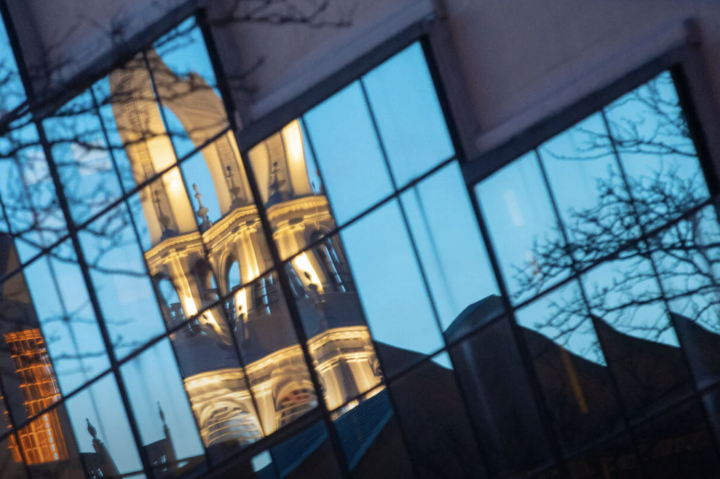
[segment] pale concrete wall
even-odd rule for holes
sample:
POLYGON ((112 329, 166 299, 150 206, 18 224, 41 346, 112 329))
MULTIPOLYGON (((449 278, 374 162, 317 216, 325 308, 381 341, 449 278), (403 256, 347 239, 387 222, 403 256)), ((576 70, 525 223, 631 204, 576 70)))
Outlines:
MULTIPOLYGON (((454 88, 452 94, 461 96, 467 111, 466 141, 473 155, 497 145, 523 129, 548 116, 637 67, 684 38, 683 22, 690 17, 698 20, 703 39, 702 49, 716 94, 720 89, 720 2, 713 0, 445 0, 439 26, 447 31, 457 59, 452 75, 459 79, 463 88, 454 88)), ((324 17, 329 20, 352 18, 352 25, 344 28, 310 28, 300 25, 283 26, 235 24, 214 31, 227 69, 232 75, 246 72, 261 58, 264 62, 247 77, 246 90, 236 95, 247 118, 254 121, 291 99, 410 24, 428 16, 434 9, 433 0, 337 0, 324 17)), ((26 0, 25 13, 31 15, 36 32, 20 32, 29 52, 53 46, 73 26, 61 54, 79 55, 85 65, 105 52, 110 45, 107 32, 116 19, 131 16, 129 33, 137 31, 182 1, 163 0, 160 5, 139 0, 98 1, 94 0, 26 0)))

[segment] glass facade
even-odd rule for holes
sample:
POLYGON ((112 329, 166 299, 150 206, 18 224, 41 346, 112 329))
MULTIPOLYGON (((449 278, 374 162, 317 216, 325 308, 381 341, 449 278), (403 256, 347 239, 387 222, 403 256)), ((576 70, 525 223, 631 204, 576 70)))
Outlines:
POLYGON ((671 73, 664 72, 477 183, 468 186, 422 41, 412 43, 244 152, 238 148, 217 73, 200 27, 192 17, 42 119, 21 114, 0 142, 0 405, 0 472, 8 478, 213 477, 622 478, 710 477, 718 468, 718 386, 720 378, 717 241, 720 233, 715 203, 671 73))

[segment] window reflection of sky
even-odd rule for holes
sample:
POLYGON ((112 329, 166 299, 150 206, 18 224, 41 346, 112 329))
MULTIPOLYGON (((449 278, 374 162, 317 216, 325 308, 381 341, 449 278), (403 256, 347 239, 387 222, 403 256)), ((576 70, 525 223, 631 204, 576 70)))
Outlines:
MULTIPOLYGON (((341 234, 372 334, 380 342, 428 354, 444 346, 421 275, 425 273, 443 328, 447 328, 464 308, 497 292, 457 163, 452 163, 428 179, 344 230, 341 234), (406 228, 399 205, 404 206, 409 224, 406 228), (420 265, 414 255, 411 239, 417 244, 420 265)), ((321 192, 318 169, 340 225, 394 192, 379 141, 383 142, 395 180, 401 186, 453 156, 453 147, 418 43, 363 78, 381 138, 376 136, 360 83, 355 82, 306 114, 302 123, 308 174, 315 193, 321 192)), ((533 267, 532 247, 535 240, 557 239, 556 221, 535 152, 529 153, 480 184, 476 189, 505 278, 513 293, 517 292, 516 268, 533 267)), ((109 367, 99 334, 77 266, 53 260, 59 278, 60 292, 52 283, 47 261, 41 260, 25 272, 53 358, 92 352, 92 357, 66 360, 68 364, 80 363, 78 370, 56 361, 57 375, 64 394, 109 367), (64 308, 85 319, 67 326, 58 320, 64 308), (72 331, 80 349, 73 349, 72 331)), ((162 429, 157 412, 157 402, 163 406, 179 458, 202 454, 202 448, 169 344, 164 341, 121 368, 145 444, 159 440, 162 429)), ((604 127, 599 113, 538 149, 563 221, 570 225, 572 212, 598 204, 597 180, 617 168, 609 151, 596 157, 585 149, 588 133, 603 137, 604 127)), ((137 470, 140 465, 120 403, 114 380, 110 376, 69 402, 68 409, 82 452, 92 450, 84 419, 91 418, 122 472, 137 470)), ((92 274, 111 333, 125 341, 146 341, 164 330, 147 278, 92 274)), ((518 312, 519 323, 557 341, 572 352, 604 365, 589 319, 572 313, 566 318, 576 331, 566 336, 557 322, 553 302, 578 301, 578 285, 573 283, 518 312)), ((182 76, 194 70, 214 87, 216 83, 199 30, 194 29, 190 41, 168 42, 157 50, 167 65, 182 76)), ((181 165, 193 210, 199 209, 191 185, 196 184, 213 223, 222 217, 213 181, 201 152, 181 165)), ((669 323, 660 303, 638 309, 632 317, 608 314, 602 317, 623 332, 677 346, 672 329, 652 338, 637 332, 648 326, 665 328, 669 323)), ((143 275, 141 250, 130 245, 108 253, 102 264, 127 268, 143 275)), ((622 164, 634 178, 657 166, 657 155, 626 155, 622 164)), ((589 291, 602 290, 623 268, 598 268, 583 278, 589 291)), ((639 106, 620 101, 610 108, 608 115, 648 115, 639 106)), ((700 174, 698 162, 671 154, 663 164, 689 163, 693 168, 683 168, 685 178, 700 174)), ((100 111, 112 144, 118 141, 111 108, 105 105, 100 111)), ((122 148, 115 151, 126 190, 134 184, 122 148)), ((81 173, 80 195, 93 190, 100 178, 87 178, 81 173)), ((86 255, 91 259, 101 248, 88 237, 82 240, 86 255)), ((621 295, 605 295, 603 309, 612 309, 626 298, 621 295)), ((135 196, 132 210, 144 239, 141 209, 135 196)), ((178 138, 174 145, 183 153, 195 148, 189 139, 178 138)), ((178 118, 166 108, 170 129, 183 130, 178 118)), ((82 129, 96 129, 97 118, 87 117, 78 126, 82 129)), ((657 286, 639 283, 636 291, 656 292, 657 286)), ((121 232, 129 244, 135 244, 131 230, 121 232)), ((81 164, 81 151, 70 149, 69 153, 81 164)), ((568 276, 568 271, 559 273, 547 286, 568 276)), ((106 79, 96 85, 97 91, 108 90, 106 79)), ((93 158, 103 164, 102 172, 107 172, 106 157, 93 158)), ((112 197, 120 196, 118 185, 111 185, 112 197)), ((450 366, 445 354, 438 362, 450 366)))

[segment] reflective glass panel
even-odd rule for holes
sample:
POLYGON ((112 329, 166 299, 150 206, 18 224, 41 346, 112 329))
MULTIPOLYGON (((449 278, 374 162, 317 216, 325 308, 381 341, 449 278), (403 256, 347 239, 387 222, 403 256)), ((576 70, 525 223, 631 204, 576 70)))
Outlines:
POLYGON ((121 367, 121 373, 127 389, 135 418, 138 424, 144 448, 156 477, 185 477, 197 475, 206 470, 205 456, 203 447, 178 367, 169 340, 163 340, 121 367))
POLYGON ((155 89, 162 105, 168 131, 179 157, 183 157, 195 148, 199 147, 228 126, 224 105, 218 90, 214 72, 205 45, 201 31, 194 18, 190 18, 155 43, 153 48, 145 53, 151 70, 155 89))
POLYGON ((488 261, 487 256, 458 164, 452 163, 435 174, 401 195, 401 201, 406 213, 412 235, 417 246, 423 270, 428 280, 433 298, 447 339, 451 341, 472 330, 470 322, 465 319, 472 308, 491 297, 499 295, 488 261))
POLYGON ((706 199, 709 194, 691 134, 671 74, 665 72, 619 99, 605 109, 608 123, 624 169, 627 173, 631 191, 643 224, 649 229, 657 227, 679 216, 682 212, 706 199))
POLYGON ((3 477, 7 477, 9 479, 27 479, 26 468, 23 462, 22 454, 18 444, 17 436, 11 435, 0 442, 0 468, 3 472, 3 477))
POLYGON ((109 374, 65 402, 67 413, 67 426, 63 430, 68 445, 79 451, 86 469, 91 477, 106 477, 139 474, 144 478, 138 447, 133 438, 127 415, 122 403, 114 374, 109 374))
MULTIPOLYGON (((314 410, 318 400, 286 303, 275 272, 269 272, 242 288, 238 288, 223 302, 245 365, 248 381, 257 403, 259 417, 267 435, 314 410)), ((345 371, 342 365, 334 364, 342 380, 345 371)), ((329 338, 318 338, 321 347, 329 338)), ((336 371, 327 371, 331 377, 336 371)), ((320 361, 331 358, 317 357, 320 361)), ((329 369, 334 369, 331 360, 329 369)))
POLYGON ((76 223, 81 223, 110 205, 122 193, 92 95, 88 90, 67 104, 43 123, 61 179, 71 212, 76 223))
POLYGON ((342 243, 352 271, 352 275, 366 318, 374 339, 378 342, 379 354, 386 369, 385 373, 391 376, 427 355, 436 352, 444 345, 413 249, 397 200, 392 201, 341 232, 342 243))
POLYGON ((415 43, 366 75, 362 79, 397 186, 402 187, 410 180, 424 173, 443 161, 451 158, 454 154, 454 150, 421 44, 415 43))
POLYGON ((603 355, 588 312, 577 282, 571 283, 542 297, 516 313, 516 319, 523 329, 526 343, 530 352, 534 368, 565 453, 572 455, 601 439, 616 436, 625 429, 623 413, 614 384, 603 355))
POLYGON ((121 204, 90 224, 78 234, 90 273, 117 356, 121 359, 126 355, 144 344, 149 340, 162 334, 165 330, 155 294, 133 226, 125 204, 121 204))
MULTIPOLYGON (((337 222, 342 224, 392 192, 392 185, 360 83, 354 83, 305 114, 304 119, 308 136, 313 147, 316 160, 321 171, 325 189, 330 199, 337 222)), ((273 150, 268 152, 270 164, 274 165, 273 150)), ((277 176, 270 171, 271 182, 277 176)))
POLYGON ((44 257, 28 266, 23 272, 38 316, 43 335, 47 340, 47 349, 52 360, 61 391, 66 394, 76 389, 89 380, 108 369, 110 365, 99 328, 90 301, 74 250, 70 242, 66 242, 51 251, 49 256, 44 257))
POLYGON ((704 386, 714 382, 720 374, 720 357, 716 346, 720 331, 718 303, 720 288, 718 281, 720 254, 720 228, 715 207, 709 206, 675 225, 658 233, 650 242, 658 275, 668 302, 672 318, 680 343, 684 347, 697 381, 704 386))
POLYGON ((449 353, 474 426, 477 433, 489 477, 495 478, 518 477, 530 477, 551 465, 550 451, 538 410, 538 405, 528 382, 528 374, 532 372, 525 369, 510 321, 504 314, 484 326, 469 338, 450 348, 449 353))
POLYGON ((476 186, 475 191, 480 203, 507 284, 514 301, 519 302, 530 297, 569 275, 570 261, 544 182, 535 151, 515 161, 476 186))
POLYGON ((0 18, 0 79, 2 79, 2 86, 0 90, 0 116, 2 116, 20 105, 26 98, 25 91, 18 70, 11 44, 5 27, 5 23, 0 18))
POLYGON ((600 114, 595 114, 542 145, 538 151, 570 243, 568 247, 573 251, 575 259, 582 266, 615 252, 627 241, 639 237, 640 228, 635 218, 633 206, 615 157, 607 130, 600 114))
POLYGON ((300 476, 329 478, 334 479, 342 477, 332 446, 329 441, 328 432, 324 422, 320 421, 270 449, 275 470, 280 478, 300 476))
POLYGON ((636 257, 604 263, 585 275, 583 279, 587 293, 596 332, 602 345, 605 357, 616 378, 621 396, 631 416, 646 414, 653 405, 663 404, 688 392, 689 376, 676 334, 668 317, 657 281, 650 262, 640 255, 636 257))
POLYGON ((49 246, 67 234, 67 226, 56 193, 44 154, 40 144, 35 126, 27 117, 17 121, 12 132, 0 140, 0 151, 9 158, 0 162, 0 194, 2 198, 4 213, 13 234, 21 238, 17 245, 22 263, 39 254, 39 248, 49 246))
POLYGON ((442 353, 431 361, 426 361, 422 366, 394 382, 388 387, 396 408, 397 423, 395 427, 400 427, 404 430, 407 449, 421 477, 441 478, 446 477, 469 478, 485 476, 483 459, 475 436, 468 420, 467 410, 447 353, 442 353))
POLYGON ((359 397, 332 414, 333 424, 339 438, 346 462, 354 478, 401 477, 413 477, 413 467, 404 445, 403 436, 386 389, 382 387, 374 390, 363 396, 359 397), (392 454, 393 461, 388 461, 388 454, 392 454))

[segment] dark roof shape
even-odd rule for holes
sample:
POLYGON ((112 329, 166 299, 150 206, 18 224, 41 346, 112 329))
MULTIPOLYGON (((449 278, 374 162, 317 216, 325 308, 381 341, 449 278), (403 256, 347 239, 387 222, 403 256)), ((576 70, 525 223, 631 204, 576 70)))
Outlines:
POLYGON ((695 373, 700 387, 708 385, 720 377, 720 335, 707 329, 691 319, 676 313, 670 313, 673 318, 676 332, 680 343, 688 354, 688 358, 695 373))
POLYGON ((592 319, 595 330, 602 345, 609 367, 613 370, 621 397, 629 414, 635 416, 652 412, 647 408, 652 405, 654 409, 663 403, 677 399, 677 395, 689 391, 689 376, 683 354, 680 348, 661 343, 624 334, 614 328, 601 318, 593 316, 592 319))
POLYGON ((484 325, 502 316, 505 312, 501 297, 496 295, 490 295, 481 300, 474 303, 465 308, 444 332, 447 341, 452 342, 466 335, 484 325))

